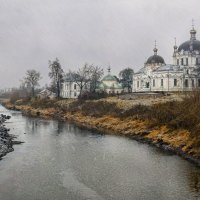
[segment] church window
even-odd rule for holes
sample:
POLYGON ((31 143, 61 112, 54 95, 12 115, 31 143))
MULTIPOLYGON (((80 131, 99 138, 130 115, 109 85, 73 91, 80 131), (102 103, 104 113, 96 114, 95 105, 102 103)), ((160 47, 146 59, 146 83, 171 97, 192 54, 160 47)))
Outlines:
POLYGON ((186 58, 186 64, 188 67, 188 58, 186 58))
POLYGON ((137 81, 137 86, 139 89, 139 81, 137 81))
POLYGON ((155 87, 155 79, 153 79, 153 87, 155 87))
POLYGON ((177 86, 177 79, 174 79, 174 86, 177 86))
POLYGON ((74 92, 74 96, 75 98, 77 94, 75 93, 77 92, 74 92))
POLYGON ((198 65, 198 58, 196 58, 196 65, 198 65))
POLYGON ((198 79, 198 87, 200 87, 200 79, 198 79))
POLYGON ((192 87, 194 87, 194 79, 192 79, 192 87))
POLYGON ((179 59, 177 59, 177 65, 179 65, 179 59))
POLYGON ((74 90, 76 90, 76 84, 74 84, 74 90))
POLYGON ((146 88, 149 88, 149 82, 146 82, 146 88))
POLYGON ((186 79, 185 82, 185 87, 188 87, 188 79, 186 79))
POLYGON ((161 87, 163 87, 163 79, 161 79, 161 87))
POLYGON ((181 65, 183 65, 183 58, 181 58, 181 65))

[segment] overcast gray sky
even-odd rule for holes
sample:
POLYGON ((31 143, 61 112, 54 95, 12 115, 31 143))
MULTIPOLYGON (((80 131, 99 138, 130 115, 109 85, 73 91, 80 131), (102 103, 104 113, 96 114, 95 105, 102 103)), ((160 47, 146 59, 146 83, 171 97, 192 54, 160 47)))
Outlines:
POLYGON ((172 63, 172 57, 174 41, 174 37, 177 37, 177 45, 189 39, 189 31, 191 28, 192 17, 195 21, 195 27, 197 31, 197 38, 200 38, 200 0, 96 0, 0 0, 0 88, 18 86, 27 69, 35 69, 41 72, 42 78, 41 85, 49 83, 48 72, 48 60, 52 60, 58 57, 63 68, 66 72, 70 69, 74 70, 84 65, 85 62, 97 65, 104 67, 106 73, 107 66, 111 65, 112 73, 117 75, 122 68, 131 67, 136 71, 142 67, 147 58, 153 54, 154 40, 157 40, 158 54, 164 57, 166 63, 172 63))

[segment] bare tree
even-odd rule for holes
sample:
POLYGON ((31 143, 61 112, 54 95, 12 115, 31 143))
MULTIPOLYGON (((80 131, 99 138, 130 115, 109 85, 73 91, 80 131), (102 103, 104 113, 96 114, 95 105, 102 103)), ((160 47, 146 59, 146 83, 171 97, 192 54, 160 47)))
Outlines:
POLYGON ((82 96, 82 94, 84 87, 86 87, 90 82, 92 78, 92 69, 90 65, 86 64, 83 67, 78 69, 78 71, 74 72, 70 72, 71 74, 72 80, 79 86, 80 90, 80 96, 82 96))
POLYGON ((97 86, 98 81, 100 80, 104 73, 103 69, 101 67, 97 66, 95 66, 91 65, 91 71, 92 75, 91 78, 91 82, 90 87, 91 85, 90 90, 91 92, 95 92, 95 90, 97 86))
POLYGON ((57 58, 53 61, 49 61, 49 67, 50 69, 49 76, 52 80, 52 84, 55 89, 55 90, 57 97, 60 97, 61 82, 63 81, 63 75, 64 73, 62 68, 59 62, 58 58, 57 58))
POLYGON ((71 74, 72 80, 73 81, 79 86, 80 90, 80 96, 82 96, 83 90, 85 88, 88 86, 89 87, 91 92, 95 92, 96 86, 97 86, 97 82, 99 81, 103 74, 103 69, 101 67, 92 65, 88 65, 87 62, 83 67, 78 69, 78 71, 74 72, 68 72, 71 74))
POLYGON ((36 86, 39 86, 39 81, 41 78, 41 77, 40 73, 35 70, 27 70, 26 75, 26 77, 24 77, 24 83, 25 83, 27 88, 31 88, 32 97, 33 96, 35 96, 35 90, 36 86))
POLYGON ((133 78, 133 73, 134 73, 133 69, 129 68, 127 68, 123 69, 121 72, 120 70, 119 76, 121 80, 120 81, 122 82, 123 86, 123 88, 127 88, 129 93, 130 91, 131 93, 131 89, 133 78))

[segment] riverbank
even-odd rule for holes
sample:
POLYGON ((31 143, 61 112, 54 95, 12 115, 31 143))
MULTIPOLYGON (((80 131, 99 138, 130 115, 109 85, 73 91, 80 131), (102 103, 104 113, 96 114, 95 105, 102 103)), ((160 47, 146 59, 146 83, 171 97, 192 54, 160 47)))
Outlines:
POLYGON ((18 144, 22 142, 16 141, 14 141, 15 136, 9 134, 9 129, 4 126, 4 122, 9 119, 10 119, 10 116, 8 116, 1 114, 0 117, 0 159, 8 153, 13 151, 14 150, 13 147, 14 144, 18 144))
MULTIPOLYGON (((148 115, 148 113, 152 113, 152 110, 148 110, 150 107, 147 107, 139 105, 135 105, 132 107, 127 108, 122 100, 116 103, 105 100, 97 101, 86 101, 82 102, 75 100, 74 101, 70 100, 37 100, 31 103, 26 103, 22 105, 12 104, 8 102, 4 103, 7 108, 21 110, 24 114, 36 117, 40 117, 48 119, 52 118, 62 120, 67 120, 72 122, 83 128, 85 128, 103 133, 124 136, 132 138, 136 140, 154 145, 166 151, 177 154, 191 161, 200 166, 200 141, 199 134, 194 133, 189 129, 183 127, 171 126, 165 123, 157 123, 154 116, 148 115)), ((156 112, 155 107, 151 107, 154 110, 154 115, 156 112)), ((167 116, 172 114, 167 113, 167 116)))

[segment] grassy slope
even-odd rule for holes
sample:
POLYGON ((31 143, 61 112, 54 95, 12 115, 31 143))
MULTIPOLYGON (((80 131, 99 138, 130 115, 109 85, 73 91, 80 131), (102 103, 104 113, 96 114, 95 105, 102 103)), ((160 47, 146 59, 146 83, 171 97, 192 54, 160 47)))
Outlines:
MULTIPOLYGON (((184 101, 169 101, 160 104, 158 99, 156 99, 156 103, 150 106, 146 105, 134 104, 133 102, 126 100, 107 99, 96 101, 86 101, 82 102, 69 100, 52 101, 48 100, 36 100, 24 105, 15 105, 15 108, 24 111, 24 112, 33 116, 40 116, 44 118, 58 118, 72 121, 82 126, 111 134, 116 134, 130 137, 143 138, 156 144, 160 144, 160 143, 168 145, 189 155, 197 159, 200 159, 200 136, 199 132, 200 122, 200 113, 199 109, 200 103, 200 93, 198 92, 182 99, 184 101)), ((13 107, 13 104, 7 104, 7 107, 13 107)))

